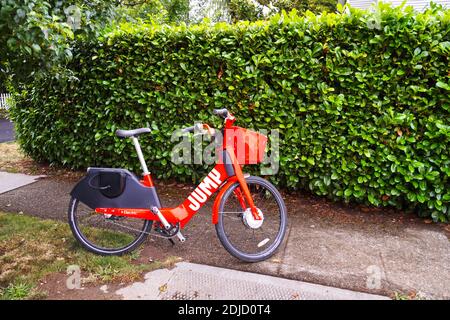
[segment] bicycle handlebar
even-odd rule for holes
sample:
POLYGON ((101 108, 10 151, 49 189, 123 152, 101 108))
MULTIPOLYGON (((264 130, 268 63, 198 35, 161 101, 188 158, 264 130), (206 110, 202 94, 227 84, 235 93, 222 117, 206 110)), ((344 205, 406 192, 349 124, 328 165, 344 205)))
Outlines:
POLYGON ((183 134, 184 133, 187 133, 194 132, 195 128, 195 126, 190 126, 192 127, 187 127, 182 129, 183 134))
MULTIPOLYGON (((199 123, 195 125, 190 127, 183 128, 182 131, 184 133, 188 133, 205 131, 205 130, 211 134, 211 135, 215 134, 215 129, 214 129, 210 127, 206 124, 201 124, 199 123)), ((222 109, 213 109, 213 114, 214 114, 228 120, 228 119, 231 115, 231 121, 235 122, 234 121, 234 118, 225 107, 222 109)))
POLYGON ((216 115, 221 117, 225 119, 226 118, 229 116, 229 111, 225 108, 221 109, 215 109, 214 108, 213 113, 216 115))
POLYGON ((212 136, 214 136, 216 134, 216 130, 213 128, 206 124, 197 123, 196 125, 189 127, 187 127, 180 130, 184 133, 190 133, 203 134, 208 133, 212 136))

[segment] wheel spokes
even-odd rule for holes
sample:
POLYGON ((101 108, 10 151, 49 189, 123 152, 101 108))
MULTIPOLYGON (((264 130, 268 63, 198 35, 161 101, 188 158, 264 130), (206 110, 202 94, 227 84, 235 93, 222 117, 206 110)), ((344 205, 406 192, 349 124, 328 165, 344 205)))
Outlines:
MULTIPOLYGON (((231 195, 227 198, 222 211, 221 211, 224 229, 226 235, 230 243, 238 250, 247 254, 258 254, 266 250, 270 249, 276 239, 281 227, 281 212, 279 204, 273 194, 263 186, 255 184, 247 183, 256 207, 263 213, 263 222, 260 226, 254 221, 249 221, 253 223, 245 222, 245 213, 242 211, 239 200, 235 194, 230 192, 231 195), (244 216, 237 218, 238 213, 244 216)), ((249 216, 247 219, 251 219, 249 216)))

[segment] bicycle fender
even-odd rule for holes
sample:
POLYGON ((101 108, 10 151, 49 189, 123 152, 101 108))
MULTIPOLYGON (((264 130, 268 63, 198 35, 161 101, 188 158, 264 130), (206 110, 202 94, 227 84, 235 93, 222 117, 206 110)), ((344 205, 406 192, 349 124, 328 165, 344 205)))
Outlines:
POLYGON ((86 176, 77 183, 71 192, 70 195, 91 208, 91 209, 102 208, 124 208, 149 209, 154 206, 161 208, 160 201, 155 188, 146 186, 140 183, 136 176, 127 170, 123 169, 101 168, 89 168, 86 176), (100 190, 92 188, 89 182, 100 171, 121 172, 126 176, 126 182, 124 190, 122 194, 113 198, 109 198, 102 194, 100 190))
POLYGON ((214 224, 218 224, 219 210, 220 203, 226 190, 239 180, 237 178, 236 176, 231 176, 224 185, 219 191, 215 199, 213 206, 212 219, 212 223, 214 224))

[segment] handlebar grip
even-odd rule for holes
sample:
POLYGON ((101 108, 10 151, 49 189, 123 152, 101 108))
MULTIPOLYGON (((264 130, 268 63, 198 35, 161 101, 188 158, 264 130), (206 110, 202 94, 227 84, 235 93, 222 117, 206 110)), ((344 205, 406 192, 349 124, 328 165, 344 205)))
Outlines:
POLYGON ((194 132, 195 128, 195 126, 190 126, 192 127, 183 128, 182 131, 184 133, 194 132))
POLYGON ((214 109, 213 112, 215 115, 225 118, 227 118, 229 114, 229 111, 225 108, 221 109, 214 109))

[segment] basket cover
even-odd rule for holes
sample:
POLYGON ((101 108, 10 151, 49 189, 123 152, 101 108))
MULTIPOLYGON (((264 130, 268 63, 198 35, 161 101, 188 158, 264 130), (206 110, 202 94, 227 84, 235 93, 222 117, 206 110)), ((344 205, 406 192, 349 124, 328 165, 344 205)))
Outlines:
POLYGON ((240 164, 256 164, 260 163, 264 160, 264 156, 267 143, 267 137, 264 135, 254 131, 239 127, 233 127, 225 130, 224 143, 224 147, 232 147, 237 159, 240 164))

